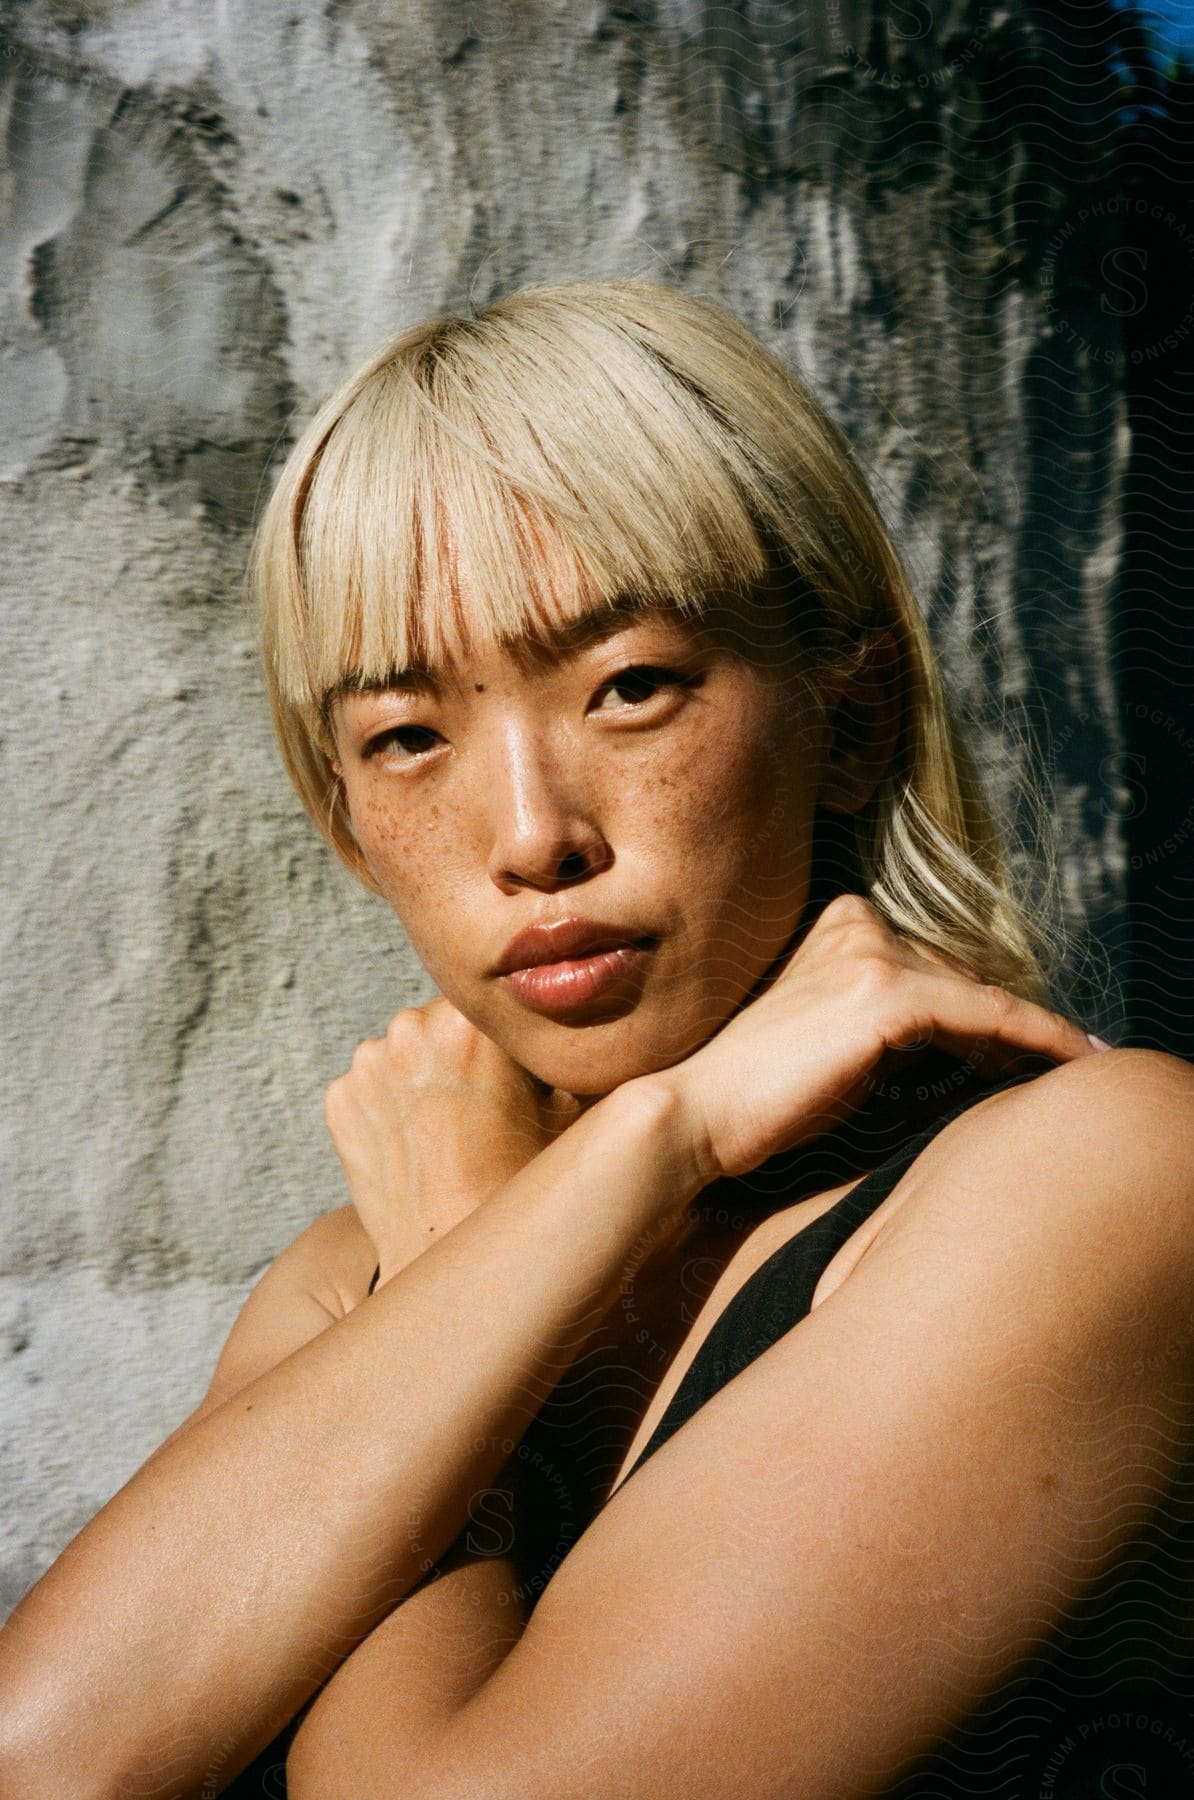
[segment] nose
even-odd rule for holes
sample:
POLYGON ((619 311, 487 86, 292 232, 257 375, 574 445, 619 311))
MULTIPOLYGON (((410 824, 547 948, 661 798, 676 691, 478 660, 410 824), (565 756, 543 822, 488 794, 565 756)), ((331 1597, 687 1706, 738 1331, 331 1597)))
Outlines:
POLYGON ((610 865, 613 853, 599 823, 599 798, 591 781, 584 778, 582 745, 554 741, 524 725, 510 723, 492 742, 485 772, 487 821, 490 839, 488 869, 494 884, 508 893, 528 886, 549 892, 581 882, 610 865))

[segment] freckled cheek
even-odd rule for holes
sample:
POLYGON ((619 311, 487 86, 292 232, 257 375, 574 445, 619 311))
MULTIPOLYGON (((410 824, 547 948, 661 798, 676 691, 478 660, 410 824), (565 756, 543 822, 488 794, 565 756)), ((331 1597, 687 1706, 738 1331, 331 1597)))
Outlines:
POLYGON ((353 816, 358 839, 374 873, 392 905, 406 909, 442 891, 453 844, 457 840, 437 803, 425 809, 402 811, 366 800, 353 816))
POLYGON ((766 821, 768 842, 774 840, 779 819, 794 821, 803 804, 802 788, 786 747, 763 734, 722 732, 715 739, 694 741, 680 765, 659 773, 637 795, 636 815, 678 848, 697 845, 704 860, 711 857, 732 861, 747 843, 758 847, 760 826, 766 821))

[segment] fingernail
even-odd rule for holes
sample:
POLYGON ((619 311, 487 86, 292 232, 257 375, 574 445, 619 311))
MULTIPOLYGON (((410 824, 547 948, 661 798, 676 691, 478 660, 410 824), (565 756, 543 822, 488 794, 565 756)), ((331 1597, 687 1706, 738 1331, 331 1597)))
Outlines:
POLYGON ((1113 1046, 1098 1036, 1092 1033, 1086 1033, 1088 1040, 1097 1050, 1111 1050, 1113 1046))

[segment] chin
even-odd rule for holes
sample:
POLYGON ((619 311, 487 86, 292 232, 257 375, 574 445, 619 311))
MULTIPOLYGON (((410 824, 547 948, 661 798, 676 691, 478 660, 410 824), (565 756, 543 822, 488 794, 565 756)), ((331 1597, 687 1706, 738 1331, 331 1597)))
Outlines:
POLYGON ((689 1055, 707 1035, 694 1026, 679 1040, 673 1028, 664 1033, 657 1022, 633 1016, 584 1027, 543 1020, 516 1034, 502 1032, 503 1048, 529 1072, 553 1088, 583 1099, 596 1099, 635 1078, 669 1068, 689 1055))

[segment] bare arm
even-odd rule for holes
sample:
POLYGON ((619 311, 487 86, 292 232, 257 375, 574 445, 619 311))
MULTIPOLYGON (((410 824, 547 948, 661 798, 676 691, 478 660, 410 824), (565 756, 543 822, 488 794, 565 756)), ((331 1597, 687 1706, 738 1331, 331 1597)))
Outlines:
POLYGON ((373 1254, 372 1246, 351 1204, 328 1211, 310 1224, 278 1255, 251 1290, 223 1346, 207 1390, 199 1403, 158 1448, 159 1452, 247 1384, 274 1367, 350 1311, 366 1295, 373 1254))
POLYGON ((215 1768, 222 1786, 247 1764, 455 1542, 479 1486, 492 1482, 584 1334, 614 1301, 624 1265, 644 1232, 684 1206, 710 1177, 694 1160, 688 1119, 670 1090, 647 1080, 625 1084, 591 1109, 499 1192, 363 1303, 168 1440, 102 1510, 24 1600, 0 1637, 0 1773, 9 1796, 59 1791, 108 1795, 149 1779, 159 1794, 194 1795, 215 1768))
MULTIPOLYGON (((753 1167, 773 1149, 818 1134, 841 1107, 850 1110, 884 1045, 924 1034, 925 1021, 944 1020, 949 1042, 995 1037, 1060 1054, 1091 1053, 1081 1031, 1001 993, 925 966, 857 900, 829 905, 778 982, 691 1059, 682 1083, 647 1077, 615 1089, 372 1298, 174 1435, 100 1512, 19 1607, 0 1641, 0 1780, 11 1799, 48 1792, 192 1794, 229 1781, 396 1607, 458 1536, 475 1495, 484 1491, 593 1326, 609 1311, 629 1259, 715 1175, 753 1167)), ((368 1198, 364 1222, 388 1265, 389 1188, 368 1198)))
POLYGON ((1001 1684, 1151 1516, 1188 1453, 1194 1404, 1189 1295, 1194 1274, 1194 1190, 1185 1147, 1194 1124, 1194 1072, 1170 1057, 1129 1050, 1063 1068, 972 1110, 926 1152, 913 1189, 844 1283, 702 1407, 596 1517, 516 1642, 474 1693, 413 1744, 389 1728, 390 1702, 407 1665, 371 1641, 339 1670, 297 1738, 287 1769, 290 1800, 555 1800, 555 1796, 775 1800, 848 1800, 883 1789, 1001 1684))
MULTIPOLYGON (((518 1459, 513 1457, 484 1498, 483 1530, 469 1523, 431 1571, 354 1652, 352 1679, 363 1686, 384 1647, 390 1684, 390 1712, 412 1739, 435 1726, 478 1687, 522 1634, 528 1615, 521 1548, 526 1532, 527 1491, 518 1459)), ((273 1262, 251 1291, 224 1345, 205 1396, 166 1442, 185 1433, 203 1416, 367 1299, 375 1266, 375 1248, 353 1205, 343 1205, 314 1220, 273 1262)), ((324 1686, 260 1753, 252 1777, 280 1787, 294 1732, 327 1691, 324 1686)), ((212 1791, 235 1773, 231 1768, 213 1772, 212 1791)), ((345 1707, 344 1688, 337 1690, 337 1706, 345 1707)))

